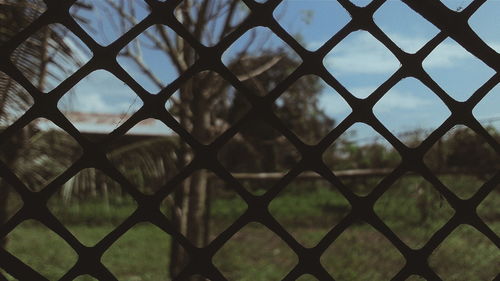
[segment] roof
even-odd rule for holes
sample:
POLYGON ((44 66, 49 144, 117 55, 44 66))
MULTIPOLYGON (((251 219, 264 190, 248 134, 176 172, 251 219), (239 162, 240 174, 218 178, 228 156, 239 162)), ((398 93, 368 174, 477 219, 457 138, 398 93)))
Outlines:
MULTIPOLYGON (((117 128, 127 120, 131 115, 119 114, 97 113, 73 112, 62 112, 68 119, 81 133, 96 134, 108 134, 117 128)), ((130 129, 126 134, 129 135, 157 136, 166 136, 173 135, 173 131, 162 122, 155 119, 147 119, 140 122, 130 129)), ((45 118, 38 123, 38 127, 43 130, 48 130, 53 129, 62 130, 60 128, 50 121, 45 118)))

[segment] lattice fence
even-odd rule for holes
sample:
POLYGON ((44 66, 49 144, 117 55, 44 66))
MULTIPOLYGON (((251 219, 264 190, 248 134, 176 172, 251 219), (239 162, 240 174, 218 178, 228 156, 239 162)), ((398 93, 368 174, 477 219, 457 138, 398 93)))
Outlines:
MULTIPOLYGON (((242 0, 250 9, 250 16, 235 30, 214 47, 204 47, 176 18, 173 11, 182 0, 155 1, 145 0, 153 12, 108 47, 99 46, 72 18, 69 9, 75 1, 45 0, 48 9, 36 20, 0 48, 0 69, 24 87, 34 99, 34 105, 12 125, 1 133, 0 143, 19 133, 21 129, 37 118, 43 117, 50 120, 78 141, 84 152, 81 158, 40 192, 31 192, 4 163, 0 163, 0 174, 22 197, 24 205, 0 230, 0 236, 5 236, 26 219, 38 220, 65 240, 78 253, 78 262, 61 280, 72 280, 81 274, 89 274, 100 280, 117 280, 100 261, 101 255, 123 234, 138 222, 149 221, 168 233, 188 251, 191 261, 176 279, 183 280, 191 275, 200 274, 212 280, 226 280, 212 262, 212 257, 233 235, 250 222, 260 222, 281 238, 297 254, 299 262, 284 279, 294 280, 307 273, 321 280, 334 280, 320 263, 320 257, 345 229, 358 220, 365 221, 385 236, 404 256, 407 262, 392 280, 405 280, 415 273, 429 280, 442 280, 428 265, 428 257, 452 231, 462 224, 470 224, 500 248, 500 239, 483 221, 476 212, 476 208, 499 184, 500 176, 498 172, 468 200, 460 199, 444 185, 423 162, 423 155, 454 125, 466 125, 484 138, 500 156, 500 145, 480 124, 472 114, 472 110, 491 89, 500 82, 500 56, 477 36, 466 22, 486 0, 477 0, 459 12, 450 10, 437 0, 402 0, 412 9, 440 29, 439 33, 414 55, 401 50, 373 21, 373 14, 385 1, 375 0, 362 9, 345 0, 338 1, 351 14, 352 20, 315 52, 307 51, 277 23, 272 14, 281 1, 270 0, 263 4, 250 0, 242 0), (159 203, 184 179, 198 169, 209 169, 233 187, 241 185, 217 160, 217 152, 246 122, 252 122, 257 115, 289 139, 303 157, 275 186, 262 197, 254 196, 240 188, 234 189, 248 204, 247 211, 205 248, 195 248, 158 209, 159 203), (138 209, 123 223, 92 248, 83 246, 46 207, 47 200, 58 191, 61 185, 87 166, 98 168, 121 185, 138 203, 138 209), (153 118, 163 121, 195 150, 195 159, 153 196, 146 196, 135 189, 106 157, 105 149, 129 129, 145 118, 153 118), (204 69, 217 72, 248 99, 253 108, 243 118, 209 145, 200 145, 166 110, 164 104, 183 82, 204 69), (304 248, 268 213, 267 206, 294 178, 304 171, 314 171, 335 185, 352 206, 351 212, 313 248, 304 248), (57 108, 58 100, 85 76, 97 69, 108 70, 128 85, 144 103, 143 107, 117 129, 95 144, 85 138, 57 108), (374 212, 373 205, 395 181, 408 171, 417 173, 431 183, 456 211, 453 216, 419 251, 408 247, 374 212), (322 154, 340 135, 356 122, 363 122, 371 126, 401 154, 402 163, 383 179, 367 197, 357 196, 322 162, 322 154), (118 65, 115 59, 119 51, 141 33, 154 24, 163 24, 170 27, 197 51, 199 58, 186 72, 156 95, 147 93, 118 65), (353 109, 352 113, 316 145, 305 145, 273 113, 270 105, 300 77, 312 73, 322 78, 342 96, 353 109), (49 93, 42 93, 20 72, 10 60, 11 53, 41 27, 53 23, 61 23, 83 41, 93 54, 93 58, 49 93), (254 95, 221 61, 222 53, 245 32, 256 26, 268 27, 302 58, 301 65, 264 98, 254 95), (433 91, 451 111, 451 116, 435 130, 417 148, 409 148, 402 143, 374 116, 372 108, 391 87, 406 77, 415 77, 433 91), (401 67, 368 98, 360 99, 352 95, 327 71, 322 62, 326 54, 347 36, 358 29, 368 31, 388 49, 401 62, 401 67), (451 98, 423 69, 422 62, 436 47, 449 36, 497 73, 482 86, 466 102, 459 102, 451 98)), ((0 266, 13 276, 21 280, 47 280, 6 250, 0 249, 0 266)))

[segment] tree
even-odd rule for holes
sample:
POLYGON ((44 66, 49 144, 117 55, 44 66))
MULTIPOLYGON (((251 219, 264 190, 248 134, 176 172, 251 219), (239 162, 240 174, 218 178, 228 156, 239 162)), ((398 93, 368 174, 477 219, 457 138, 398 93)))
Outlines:
MULTIPOLYGON (((169 98, 170 105, 169 112, 174 115, 182 127, 186 128, 200 143, 210 143, 218 134, 226 129, 237 118, 244 100, 218 73, 206 71, 196 75, 181 85, 177 94, 169 98)), ((165 88, 165 82, 157 77, 152 67, 145 63, 145 55, 152 50, 158 51, 167 56, 171 64, 164 67, 172 67, 177 74, 183 74, 197 59, 196 51, 178 35, 165 25, 157 24, 145 31, 118 54, 118 59, 127 59, 134 67, 136 72, 147 78, 148 83, 155 85, 159 89, 165 88)), ((244 3, 238 0, 187 0, 179 3, 175 10, 175 16, 194 38, 206 45, 214 45, 236 28, 246 16, 244 3)), ((261 50, 251 55, 248 48, 260 36, 251 30, 249 44, 238 47, 237 59, 229 62, 229 69, 236 75, 238 79, 253 89, 255 94, 264 95, 286 76, 284 70, 291 67, 295 61, 283 50, 261 50)), ((207 230, 204 222, 206 218, 207 173, 200 169, 186 179, 175 192, 173 207, 174 216, 173 221, 179 231, 195 245, 206 245, 207 230)), ((276 108, 286 116, 285 121, 287 125, 295 127, 302 131, 312 130, 316 135, 325 133, 325 124, 334 124, 318 109, 317 99, 312 98, 308 101, 306 97, 315 97, 319 90, 317 80, 312 79, 309 88, 304 84, 297 87, 292 98, 285 99, 284 104, 276 108), (314 111, 315 116, 307 121, 294 111, 309 107, 314 111), (301 100, 300 106, 294 103, 301 100)), ((151 9, 144 1, 137 2, 107 0, 99 3, 100 9, 114 15, 101 20, 114 22, 109 25, 117 27, 116 34, 122 34, 139 22, 138 15, 151 9)), ((173 277, 179 274, 188 260, 187 253, 176 241, 172 241, 170 264, 170 273, 173 277)), ((188 145, 181 141, 178 146, 177 167, 183 167, 191 161, 194 156, 188 145)), ((258 129, 242 132, 243 140, 263 134, 262 129, 258 129)), ((276 136, 269 132, 269 140, 274 141, 276 136)), ((268 164, 278 165, 280 161, 275 161, 268 164)), ((266 146, 260 142, 261 147, 266 146)))
MULTIPOLYGON (((431 149, 426 155, 425 162, 434 171, 439 172, 444 171, 466 173, 464 172, 473 173, 481 177, 486 177, 498 170, 499 166, 498 155, 495 151, 492 146, 488 144, 484 138, 466 126, 456 126, 441 138, 431 149)), ((499 132, 493 127, 486 127, 489 134, 495 139, 499 140, 499 132)))
MULTIPOLYGON (((11 53, 11 60, 18 69, 41 91, 45 91, 50 83, 54 83, 66 69, 67 65, 63 64, 69 62, 79 64, 79 59, 73 56, 73 50, 66 39, 65 31, 53 26, 44 26, 11 53), (57 50, 56 54, 51 52, 57 50)), ((0 2, 0 44, 4 44, 38 17, 44 11, 44 2, 33 0, 8 0, 0 2)), ((17 116, 21 114, 33 103, 31 95, 10 77, 4 73, 0 71, 0 127, 6 126, 17 116)), ((22 169, 24 165, 19 165, 23 151, 29 142, 29 138, 34 134, 33 126, 29 125, 22 129, 16 136, 5 143, 0 156, 1 160, 15 171, 22 169)), ((4 223, 8 215, 7 205, 9 196, 9 189, 4 182, 0 182, 0 224, 4 223)), ((86 6, 76 5, 81 8, 86 6)), ((5 241, 1 241, 4 247, 5 241)), ((30 175, 24 178, 31 178, 30 175)))

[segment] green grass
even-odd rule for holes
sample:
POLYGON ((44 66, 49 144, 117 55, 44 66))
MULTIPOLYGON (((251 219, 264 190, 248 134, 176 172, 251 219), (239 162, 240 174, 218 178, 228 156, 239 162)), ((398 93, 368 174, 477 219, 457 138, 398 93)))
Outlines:
MULTIPOLYGON (((281 280, 293 267, 297 262, 297 257, 280 238, 264 227, 257 224, 251 224, 242 229, 222 248, 214 258, 214 263, 229 280, 281 280)), ((321 261, 326 270, 339 280, 389 280, 404 264, 404 259, 383 236, 367 225, 354 225, 341 235, 323 255, 321 261)), ((169 237, 154 226, 145 224, 134 227, 115 243, 105 254, 102 261, 119 280, 149 280, 153 281, 166 280, 168 259, 169 237)), ((492 280, 499 266, 500 255, 497 247, 474 230, 461 228, 456 231, 442 244, 431 258, 430 263, 444 280, 492 280)), ((62 240, 45 228, 28 223, 20 226, 11 234, 8 250, 50 280, 58 280, 76 261, 76 255, 62 240)), ((81 227, 82 232, 91 237, 96 232, 105 231, 101 226, 81 227)), ((312 234, 326 231, 323 229, 300 228, 294 231, 312 234)))
MULTIPOLYGON (((454 213, 453 209, 424 181, 416 177, 407 177, 395 183, 377 202, 374 210, 384 221, 405 243, 414 248, 420 248, 454 213)), ((339 236, 321 257, 321 263, 336 280, 350 280, 369 281, 388 280, 404 266, 405 260, 383 235, 365 223, 355 223, 339 236)), ((280 280, 298 263, 298 258, 278 236, 260 224, 251 223, 235 234, 214 257, 213 262, 229 280, 280 280)), ((349 212, 350 205, 333 187, 326 183, 306 186, 301 181, 287 187, 270 205, 270 212, 299 242, 308 247, 316 245, 332 227, 349 212)), ((130 229, 105 252, 102 261, 119 280, 130 281, 157 281, 168 280, 168 264, 170 236, 151 224, 140 224, 130 229)), ((460 226, 437 248, 429 260, 429 264, 443 280, 464 281, 491 281, 500 271, 500 250, 482 234, 470 226, 460 226)), ((75 264, 77 255, 60 237, 35 221, 26 221, 9 234, 8 251, 51 280, 57 280, 75 264)), ((97 201, 65 206, 51 200, 51 210, 81 242, 89 246, 94 245, 136 209, 131 199, 114 200, 109 207, 97 201)), ((241 199, 225 191, 220 194, 216 192, 211 211, 213 236, 218 234, 248 208, 241 199)), ((478 208, 478 213, 498 235, 500 227, 500 192, 494 190, 478 208)), ((455 181, 455 188, 467 194, 473 194, 478 186, 465 181, 455 181)), ((80 276, 77 281, 89 281, 94 279, 88 276, 80 276)), ((311 276, 302 276, 300 281, 311 281, 316 280, 311 276)), ((346 182, 346 186, 355 188, 360 182, 346 182)), ((407 280, 424 280, 416 275, 407 280)))
MULTIPOLYGON (((102 259, 103 264, 121 280, 167 280, 168 251, 170 240, 167 234, 150 224, 141 224, 134 227, 127 232, 107 250, 102 259)), ((8 251, 16 256, 37 271, 50 280, 57 280, 76 263, 77 255, 62 239, 39 223, 27 221, 16 228, 9 236, 8 251)), ((73 228, 78 230, 81 236, 93 241, 97 237, 101 238, 110 231, 110 226, 79 226, 73 228)), ((82 281, 91 279, 81 277, 82 281)))
POLYGON ((168 257, 170 246, 170 236, 152 224, 141 224, 135 226, 123 235, 103 256, 102 261, 120 280, 168 280, 168 257))

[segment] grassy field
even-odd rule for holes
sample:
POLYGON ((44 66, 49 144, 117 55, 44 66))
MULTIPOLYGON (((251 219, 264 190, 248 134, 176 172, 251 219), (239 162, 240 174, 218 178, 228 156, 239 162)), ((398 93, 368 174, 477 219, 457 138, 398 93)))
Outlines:
MULTIPOLYGON (((321 261, 326 270, 337 280, 360 280, 367 281, 390 280, 405 264, 404 258, 383 235, 366 223, 358 223, 349 227, 323 254, 321 261)), ((453 215, 453 209, 423 181, 408 177, 397 182, 375 205, 375 211, 398 236, 411 247, 418 248, 425 244, 429 237, 453 215)), ((298 182, 291 185, 273 201, 270 207, 271 214, 303 245, 312 247, 340 220, 350 211, 349 203, 325 182, 313 183, 298 182)), ((297 257, 278 236, 260 224, 251 223, 238 232, 215 256, 213 262, 229 280, 281 280, 298 261, 297 257)), ((103 256, 102 261, 119 280, 130 281, 154 281, 169 280, 167 271, 170 237, 152 224, 140 224, 127 231, 103 256)), ((461 225, 438 247, 429 260, 429 264, 445 280, 458 281, 493 280, 500 268, 500 250, 473 227, 461 225)), ((77 255, 62 239, 37 222, 26 221, 9 234, 8 251, 51 280, 58 280, 76 261, 77 255)), ((111 207, 97 202, 62 207, 57 201, 51 203, 53 212, 82 243, 90 246, 96 243, 136 208, 128 199, 111 201, 111 207)), ((246 209, 245 204, 227 191, 219 191, 212 205, 212 227, 214 236, 246 209)), ((500 192, 494 190, 478 209, 479 214, 498 235, 500 228, 500 192)), ((354 188, 370 188, 367 183, 345 182, 354 188)), ((300 281, 314 281, 314 276, 301 276, 300 281)), ((80 276, 77 281, 95 280, 88 276, 80 276)), ((407 280, 424 280, 416 275, 407 280)), ((477 188, 467 183, 463 188, 477 188)), ((469 190, 463 194, 474 193, 469 190)))

